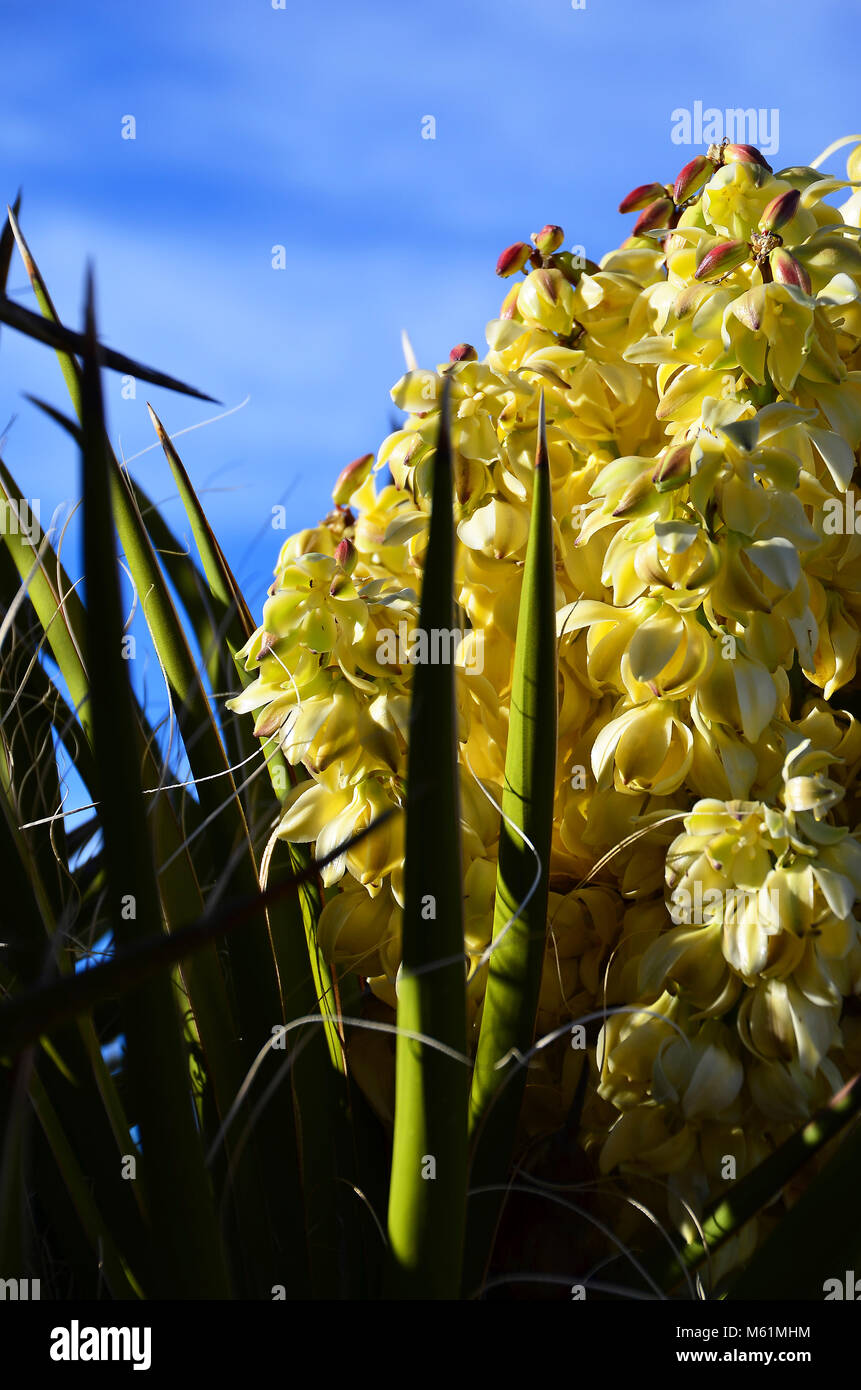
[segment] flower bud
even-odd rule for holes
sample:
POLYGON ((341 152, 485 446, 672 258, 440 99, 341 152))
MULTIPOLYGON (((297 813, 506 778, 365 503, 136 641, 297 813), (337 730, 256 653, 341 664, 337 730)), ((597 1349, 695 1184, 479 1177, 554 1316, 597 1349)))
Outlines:
POLYGON ((800 205, 801 195, 799 190, 792 188, 778 195, 768 203, 761 215, 759 222, 759 229, 764 232, 776 233, 788 224, 796 214, 800 205))
POLYGON ((757 148, 751 145, 730 143, 724 146, 722 150, 724 163, 738 162, 753 163, 757 164, 772 173, 771 167, 757 148))
POLYGON ((666 196, 666 188, 661 183, 651 183, 637 186, 621 202, 618 209, 620 213, 626 213, 643 209, 656 200, 666 196))
POLYGON ((552 264, 560 270, 570 284, 576 286, 583 271, 583 266, 579 258, 568 252, 564 252, 554 255, 552 264))
POLYGON ((691 457, 692 443, 689 442, 669 449, 663 455, 652 475, 652 480, 659 493, 667 492, 681 486, 690 479, 691 471, 691 457))
POLYGON ((545 255, 551 254, 561 246, 564 239, 564 233, 562 228, 553 224, 547 224, 539 232, 531 234, 531 239, 537 251, 545 255))
POLYGON ((642 211, 633 228, 634 237, 641 236, 651 230, 667 227, 676 207, 671 199, 665 196, 651 203, 642 211))
POLYGON ((510 277, 523 269, 532 254, 532 249, 526 242, 516 242, 506 248, 499 256, 496 267, 496 275, 505 278, 510 277))
MULTIPOLYGON (((320 520, 320 527, 325 527, 332 536, 343 536, 345 529, 356 525, 356 517, 349 507, 339 505, 320 520)), ((317 530, 307 531, 299 534, 309 537, 308 542, 299 553, 323 553, 318 542, 310 539, 319 536, 319 528, 317 530)))
POLYGON ((354 460, 345 467, 339 475, 332 493, 333 501, 338 505, 346 505, 350 498, 366 480, 371 470, 375 457, 373 453, 369 453, 354 460))
POLYGON ((811 282, 807 270, 789 251, 782 247, 777 247, 769 254, 769 264, 774 282, 796 286, 801 289, 807 294, 811 294, 811 282))
POLYGON ((730 240, 715 245, 700 261, 694 276, 698 281, 722 277, 742 265, 750 256, 750 248, 746 242, 730 240))
POLYGON ((685 166, 678 175, 674 185, 673 196, 676 204, 682 203, 705 184, 714 172, 714 163, 705 155, 698 155, 685 166))
POLYGON ((335 548, 334 558, 346 575, 352 574, 358 559, 358 553, 354 544, 349 538, 344 537, 335 548))
POLYGON ((462 343, 455 346, 450 352, 449 357, 451 362, 470 361, 476 361, 478 356, 477 351, 471 344, 466 343, 462 343))

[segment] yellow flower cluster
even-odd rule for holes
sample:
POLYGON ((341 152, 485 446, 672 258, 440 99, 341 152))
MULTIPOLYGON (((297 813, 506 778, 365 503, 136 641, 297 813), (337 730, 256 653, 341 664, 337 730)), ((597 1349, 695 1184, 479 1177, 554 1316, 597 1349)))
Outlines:
MULTIPOLYGON (((540 391, 545 394, 556 547, 559 745, 546 952, 538 1018, 541 1035, 595 1013, 583 1130, 602 1172, 637 1174, 669 1185, 682 1226, 686 1203, 699 1210, 730 1173, 742 1174, 832 1093, 858 1064, 861 948, 855 900, 861 895, 856 774, 861 765, 861 730, 850 712, 828 701, 852 685, 861 644, 861 542, 852 489, 861 432, 861 233, 858 194, 840 208, 824 201, 860 175, 861 147, 849 159, 849 182, 793 167, 775 175, 757 150, 727 143, 696 157, 672 185, 645 184, 621 203, 640 214, 634 234, 597 264, 562 250, 563 232, 553 225, 502 252, 497 271, 518 277, 488 330, 483 361, 468 343, 434 371, 409 370, 391 391, 407 420, 373 456, 346 468, 335 486, 336 512, 283 546, 261 626, 244 651, 257 680, 231 706, 259 710, 257 733, 276 736, 288 759, 310 774, 286 799, 279 834, 315 844, 320 856, 389 807, 402 807, 411 665, 443 381, 450 381, 461 639, 456 645, 467 950, 475 965, 490 940, 512 660, 532 492, 540 391)), ((372 991, 394 1007, 402 900, 402 816, 325 870, 330 892, 319 925, 325 953, 370 980, 372 991)), ((584 1055, 565 1041, 540 1051, 530 1067, 533 1128, 558 1124, 572 1101, 584 1055)), ((479 1023, 484 972, 470 974, 470 1022, 479 1023)))

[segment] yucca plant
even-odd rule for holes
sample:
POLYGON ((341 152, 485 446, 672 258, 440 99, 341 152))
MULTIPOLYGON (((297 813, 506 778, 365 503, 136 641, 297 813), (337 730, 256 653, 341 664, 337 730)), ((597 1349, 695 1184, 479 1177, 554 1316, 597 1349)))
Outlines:
POLYGON ((103 361, 155 384, 187 388, 98 347, 90 296, 84 335, 63 329, 11 211, 4 240, 4 279, 14 234, 45 320, 4 301, 3 320, 56 346, 78 421, 51 412, 79 443, 83 466, 85 602, 4 467, 4 854, 15 888, 16 917, 7 924, 2 1048, 12 1065, 4 1074, 3 1266, 42 1276, 45 1289, 92 1297, 102 1285, 112 1297, 167 1296, 335 1296, 372 1285, 378 1249, 364 1250, 371 1221, 345 1183, 354 1182, 360 1130, 337 1029, 319 1026, 334 1010, 330 977, 314 946, 313 924, 319 901, 318 872, 301 851, 268 842, 273 809, 294 777, 274 747, 260 756, 235 720, 225 728, 214 712, 209 690, 242 688, 231 656, 252 630, 246 606, 171 443, 155 419, 198 543, 200 566, 191 563, 143 492, 119 467, 108 445, 98 378, 103 361), (183 753, 166 759, 146 711, 134 697, 123 652, 117 536, 164 672, 183 753), (92 797, 92 813, 67 835, 60 810, 59 767, 65 758, 92 797), (111 942, 108 961, 78 973, 102 938, 111 942), (307 1086, 316 1099, 299 1123, 296 1099, 307 1086), (334 1231, 352 1229, 349 1270, 334 1231), (116 1039, 123 1040, 120 1063, 104 1060, 116 1039), (171 583, 184 607, 175 611, 171 583))
POLYGON ((0 1056, 4 1061, 0 1266, 57 1297, 416 1298, 540 1295, 814 1297, 860 1253, 849 1221, 859 1140, 857 1058, 859 848, 854 821, 855 719, 826 701, 851 684, 859 641, 851 593, 852 538, 829 539, 827 506, 849 490, 861 431, 853 360, 860 341, 858 228, 821 200, 843 184, 803 167, 773 175, 756 150, 722 146, 688 165, 671 190, 648 184, 621 205, 646 208, 630 240, 598 265, 566 252, 554 225, 502 253, 499 274, 524 274, 490 327, 487 361, 463 343, 435 373, 411 369, 392 395, 410 417, 376 455, 393 480, 377 492, 369 454, 344 469, 327 519, 287 540, 257 629, 167 430, 152 413, 198 548, 195 561, 110 449, 101 398, 103 369, 199 394, 99 344, 91 286, 80 334, 62 325, 12 209, 0 243, 2 285, 17 244, 42 315, 0 299, 0 321, 57 351, 73 414, 39 403, 77 442, 82 458, 83 594, 2 465, 2 841, 10 904, 0 974, 0 1056), (158 656, 170 702, 168 741, 133 690, 125 659, 118 542, 158 656), (66 827, 60 783, 72 765, 92 803, 66 827), (677 920, 674 909, 709 896, 703 917, 677 920), (784 1257, 799 1241, 808 1253, 802 1276, 784 1257))

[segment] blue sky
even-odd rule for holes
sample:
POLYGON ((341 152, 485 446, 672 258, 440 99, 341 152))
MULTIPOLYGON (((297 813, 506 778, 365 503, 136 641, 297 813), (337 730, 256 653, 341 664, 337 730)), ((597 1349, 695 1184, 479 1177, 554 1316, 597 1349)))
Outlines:
MULTIPOLYGON (((858 130, 857 69, 861 14, 843 1, 811 5, 792 0, 638 3, 622 0, 498 0, 406 4, 401 0, 273 5, 271 0, 133 0, 26 6, 1 0, 0 169, 4 202, 23 184, 22 225, 65 319, 77 322, 86 260, 95 263, 102 337, 111 345, 187 380, 240 411, 177 442, 257 614, 282 535, 268 527, 272 506, 287 494, 291 530, 314 522, 328 509, 331 484, 344 462, 379 445, 394 414, 388 391, 403 369, 399 331, 407 327, 421 363, 432 366, 462 339, 480 346, 505 289, 492 272, 500 249, 552 220, 595 259, 625 236, 629 223, 614 208, 634 183, 670 180, 695 152, 671 143, 672 111, 682 106, 778 108, 780 141, 774 167, 807 162, 834 138, 858 130), (272 269, 272 246, 286 246, 288 269, 272 269), (136 140, 121 139, 122 117, 135 116, 136 140), (422 139, 422 118, 435 117, 436 139, 422 139)), ((20 396, 26 390, 66 406, 53 355, 4 330, 0 339, 0 428, 18 412, 3 454, 27 494, 40 497, 43 515, 78 493, 77 460, 71 443, 20 396)), ((153 444, 144 386, 126 402, 113 375, 107 380, 111 433, 129 457, 153 444)), ((155 390, 150 397, 171 433, 207 419, 210 408, 155 390)), ((159 449, 134 464, 144 485, 160 500, 173 492, 159 449)), ((32 305, 17 263, 9 287, 32 305)), ((183 529, 178 504, 168 514, 183 529)))

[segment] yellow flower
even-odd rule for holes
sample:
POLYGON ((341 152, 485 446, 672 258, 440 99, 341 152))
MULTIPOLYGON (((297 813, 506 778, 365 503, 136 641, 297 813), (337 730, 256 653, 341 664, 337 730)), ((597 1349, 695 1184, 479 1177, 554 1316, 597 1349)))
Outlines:
MULTIPOLYGON (((323 871, 329 892, 317 932, 325 956, 369 981, 377 1017, 396 1007, 403 881, 402 814, 413 666, 391 634, 417 630, 443 383, 450 382, 456 539, 453 596, 464 632, 455 657, 469 1036, 475 1046, 487 971, 477 968, 491 936, 514 654, 532 501, 539 398, 544 393, 555 543, 558 652, 558 747, 546 947, 536 1024, 541 1038, 593 1011, 608 1009, 595 1049, 541 1048, 529 1064, 522 1134, 539 1136, 563 1124, 585 1075, 580 1139, 604 1173, 621 1173, 624 1192, 637 1193, 638 1175, 666 1178, 664 1217, 693 1238, 695 1213, 722 1190, 725 1155, 747 1172, 857 1069, 861 1032, 844 1001, 861 993, 861 931, 854 912, 861 893, 861 725, 827 702, 840 688, 855 696, 861 633, 861 520, 852 483, 861 439, 861 233, 856 192, 838 210, 821 201, 830 185, 797 172, 781 179, 746 150, 714 149, 686 173, 676 214, 664 195, 659 236, 631 236, 595 264, 561 249, 560 232, 517 248, 504 306, 488 326, 486 359, 463 344, 432 371, 411 367, 391 391, 407 420, 381 444, 374 463, 393 479, 382 486, 365 453, 336 480, 333 513, 283 544, 260 626, 241 653, 252 681, 229 707, 256 713, 256 727, 309 775, 284 801, 278 833, 327 855, 390 808, 395 815, 323 871)), ((354 1046, 362 1084, 381 1114, 390 1115, 391 1048, 354 1046)), ((728 1270, 760 1240, 765 1221, 723 1249, 714 1270, 728 1270)), ((850 177, 861 170, 861 146, 850 155, 850 177)))
POLYGON ((656 700, 625 709, 607 724, 598 735, 593 746, 592 765, 599 788, 607 785, 611 777, 617 790, 646 791, 659 795, 671 792, 681 785, 691 765, 693 740, 690 730, 680 716, 676 705, 667 700, 656 700))
POLYGON ((336 775, 330 770, 309 786, 302 782, 287 795, 278 828, 279 837, 292 842, 315 842, 317 857, 322 859, 386 812, 393 812, 389 819, 352 849, 337 857, 322 870, 323 883, 328 886, 338 881, 347 869, 362 885, 379 885, 384 876, 391 873, 403 859, 403 820, 399 803, 376 778, 368 777, 352 785, 339 786, 336 775))
MULTIPOLYGON (((789 192, 792 186, 789 182, 772 175, 759 164, 735 162, 718 169, 704 189, 702 197, 702 213, 708 225, 728 237, 748 240, 758 225, 762 214, 769 203, 780 194, 789 192)), ((791 222, 781 229, 787 243, 792 245, 815 232, 817 225, 814 214, 800 206, 791 222)))
POLYGON ((368 977, 383 976, 394 980, 400 953, 400 907, 387 889, 371 897, 364 887, 347 880, 341 890, 329 898, 324 905, 317 924, 317 941, 325 959, 343 964, 368 977))
POLYGON ((838 1005, 826 1006, 812 1002, 792 980, 767 979, 747 993, 740 1006, 738 1020, 739 1033, 746 1046, 756 1055, 766 1060, 798 1061, 803 1073, 813 1075, 832 1046, 840 1040, 838 1005))
POLYGON ((603 1145, 600 1156, 601 1173, 608 1173, 617 1167, 632 1167, 663 1175, 678 1172, 690 1164, 696 1152, 696 1136, 688 1126, 677 1121, 673 1128, 673 1119, 667 1108, 651 1107, 626 1111, 619 1116, 603 1145))

